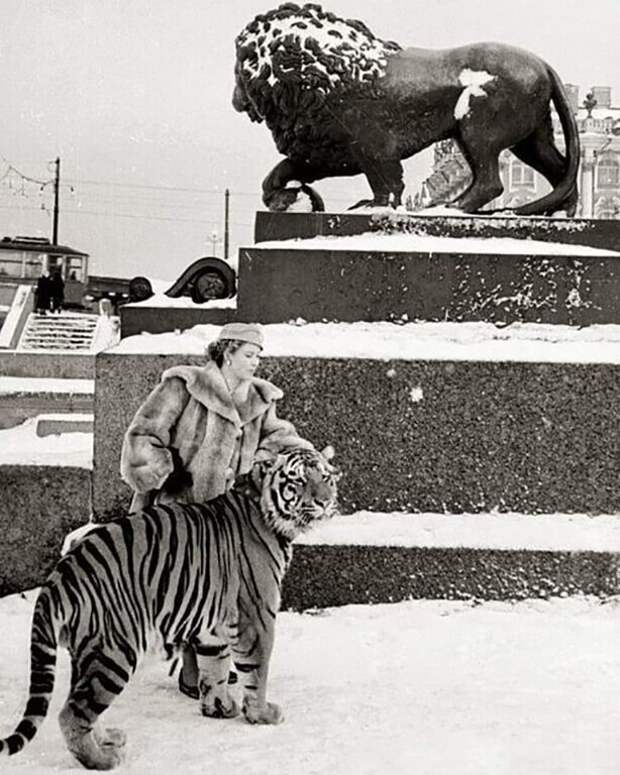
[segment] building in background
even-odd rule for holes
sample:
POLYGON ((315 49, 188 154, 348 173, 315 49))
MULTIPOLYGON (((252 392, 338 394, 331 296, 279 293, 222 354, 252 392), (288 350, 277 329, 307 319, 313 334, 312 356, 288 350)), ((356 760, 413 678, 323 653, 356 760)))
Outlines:
MULTIPOLYGON (((581 155, 578 181, 579 201, 576 217, 610 219, 620 219, 620 107, 613 107, 611 89, 606 86, 593 87, 580 104, 578 86, 565 84, 577 121, 581 147, 581 155)), ((434 145, 433 172, 423 183, 415 204, 426 204, 430 201, 451 201, 469 185, 471 174, 467 163, 453 140, 445 140, 434 145)), ((484 209, 513 208, 538 198, 551 190, 548 182, 530 167, 519 160, 509 151, 505 150, 500 157, 500 170, 504 191, 502 195, 487 205, 484 209)), ((564 151, 564 139, 559 120, 554 112, 553 120, 557 146, 564 151)))

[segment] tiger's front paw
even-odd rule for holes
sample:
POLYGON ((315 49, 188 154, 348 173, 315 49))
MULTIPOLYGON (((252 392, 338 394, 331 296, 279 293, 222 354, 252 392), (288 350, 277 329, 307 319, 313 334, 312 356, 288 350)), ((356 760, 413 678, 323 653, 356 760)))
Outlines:
POLYGON ((267 703, 263 706, 257 706, 244 702, 243 707, 243 714, 248 722, 254 724, 278 724, 284 722, 284 716, 280 707, 274 703, 267 703))
POLYGON ((121 748, 125 746, 127 739, 126 734, 122 729, 116 728, 108 728, 102 729, 102 733, 97 735, 97 741, 101 747, 107 746, 110 747, 121 748))
POLYGON ((202 715, 206 717, 217 718, 232 718, 238 716, 240 712, 239 707, 235 700, 230 695, 223 699, 217 696, 210 698, 205 698, 201 703, 200 707, 202 715))

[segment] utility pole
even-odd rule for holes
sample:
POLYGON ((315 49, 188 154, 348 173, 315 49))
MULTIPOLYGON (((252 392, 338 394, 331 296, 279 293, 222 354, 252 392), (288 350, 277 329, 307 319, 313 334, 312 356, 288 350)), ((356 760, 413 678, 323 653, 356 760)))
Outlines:
POLYGON ((225 190, 225 213, 224 236, 224 260, 228 261, 229 253, 229 208, 230 192, 227 187, 225 190))
POLYGON ((54 196, 53 225, 52 244, 58 244, 58 229, 59 207, 60 172, 60 159, 58 156, 55 161, 54 196))

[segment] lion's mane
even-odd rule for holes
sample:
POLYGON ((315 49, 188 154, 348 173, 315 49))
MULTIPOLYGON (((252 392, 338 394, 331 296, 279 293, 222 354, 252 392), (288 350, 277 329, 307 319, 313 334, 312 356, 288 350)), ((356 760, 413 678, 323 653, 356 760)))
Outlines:
POLYGON ((248 113, 251 119, 258 122, 265 121, 272 132, 279 151, 291 156, 307 154, 310 145, 320 154, 319 146, 334 142, 334 111, 331 106, 353 91, 361 91, 367 96, 371 95, 376 81, 385 75, 388 58, 402 49, 398 44, 377 38, 361 21, 343 19, 313 3, 302 5, 287 3, 267 13, 257 16, 236 38, 236 92, 244 97, 241 103, 238 97, 234 106, 248 113))

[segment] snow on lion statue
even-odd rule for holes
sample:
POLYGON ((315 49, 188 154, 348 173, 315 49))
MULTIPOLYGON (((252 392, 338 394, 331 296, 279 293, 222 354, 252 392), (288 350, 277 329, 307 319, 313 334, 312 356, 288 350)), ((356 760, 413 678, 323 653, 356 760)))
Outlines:
POLYGON ((312 3, 300 6, 290 2, 255 18, 237 37, 233 106, 257 122, 264 121, 272 133, 279 152, 286 156, 263 181, 263 201, 271 210, 286 210, 302 189, 310 196, 314 210, 323 209, 321 197, 307 184, 327 177, 365 174, 374 198, 359 204, 399 206, 404 188, 402 161, 438 141, 453 137, 472 170, 472 185, 451 204, 465 212, 475 212, 500 195, 503 189, 499 173, 499 153, 506 148, 547 178, 553 188, 548 195, 514 209, 520 215, 546 215, 561 210, 572 216, 576 210, 579 143, 576 123, 560 79, 551 67, 532 53, 499 43, 479 43, 446 50, 407 48, 377 38, 361 21, 342 19, 312 3), (556 109, 565 138, 566 156, 554 144, 550 101, 556 109))

